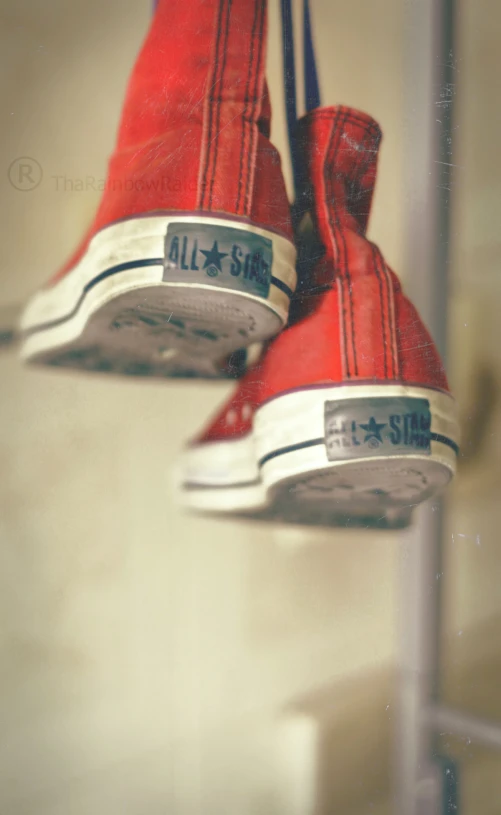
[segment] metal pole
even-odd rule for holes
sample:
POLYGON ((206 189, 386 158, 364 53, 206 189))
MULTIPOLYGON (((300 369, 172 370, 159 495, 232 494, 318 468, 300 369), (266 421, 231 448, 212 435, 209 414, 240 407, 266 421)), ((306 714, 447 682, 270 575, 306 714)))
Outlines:
MULTIPOLYGON (((451 167, 452 102, 453 88, 452 38, 453 0, 406 0, 406 11, 404 91, 406 96, 404 174, 405 185, 407 269, 406 288, 432 334, 444 359, 446 355, 449 223, 449 202, 451 167)), ((440 503, 425 504, 417 515, 415 524, 403 537, 401 544, 399 646, 398 714, 395 735, 395 812, 399 815, 442 815, 444 794, 439 768, 432 763, 435 747, 433 728, 423 713, 439 696, 439 644, 441 621, 442 545, 442 512, 440 503)))
POLYGON ((440 780, 431 762, 434 746, 433 729, 423 716, 423 712, 436 697, 438 681, 437 673, 438 661, 437 632, 440 616, 440 561, 441 553, 437 543, 440 533, 440 507, 425 505, 421 509, 414 525, 405 536, 401 544, 401 567, 400 574, 402 597, 400 604, 400 659, 398 681, 398 712, 395 736, 395 812, 402 815, 441 815, 438 803, 441 796, 440 780))

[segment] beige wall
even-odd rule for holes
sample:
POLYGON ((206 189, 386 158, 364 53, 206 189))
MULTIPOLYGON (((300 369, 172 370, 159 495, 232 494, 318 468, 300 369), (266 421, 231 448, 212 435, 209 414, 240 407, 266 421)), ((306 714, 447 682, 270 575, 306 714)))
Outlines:
MULTIPOLYGON (((9 815, 64 815, 190 813, 273 813, 274 780, 270 762, 273 722, 282 705, 317 686, 389 664, 394 659, 398 536, 382 533, 313 532, 186 517, 176 506, 172 470, 183 441, 195 433, 229 390, 222 384, 108 382, 23 369, 13 355, 0 357, 0 454, 2 466, 0 506, 0 811, 9 815)), ((103 178, 126 80, 151 14, 151 0, 0 1, 0 87, 4 123, 0 137, 3 172, 0 190, 1 303, 22 300, 54 271, 76 244, 96 206, 98 193, 58 190, 54 176, 103 178), (33 193, 18 193, 7 184, 7 167, 18 155, 35 157, 45 170, 43 184, 33 193)), ((325 103, 343 102, 365 109, 379 120, 385 133, 371 233, 398 271, 402 264, 402 15, 401 0, 339 2, 316 0, 313 4, 325 103)), ((285 131, 281 97, 278 2, 272 2, 269 68, 275 114, 273 138, 283 149, 285 131)), ((483 606, 473 599, 468 607, 479 619, 497 610, 494 586, 483 606)), ((496 191, 491 177, 481 194, 490 202, 496 191)), ((477 534, 469 514, 461 528, 477 534)), ((482 540, 495 558, 488 528, 482 540)), ((470 547, 471 558, 485 550, 470 547)))

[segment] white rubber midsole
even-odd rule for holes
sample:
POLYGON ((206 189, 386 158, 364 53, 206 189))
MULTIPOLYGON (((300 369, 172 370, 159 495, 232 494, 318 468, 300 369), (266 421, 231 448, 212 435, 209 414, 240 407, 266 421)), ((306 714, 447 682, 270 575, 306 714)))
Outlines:
MULTIPOLYGON (((430 454, 425 461, 440 465, 450 473, 445 479, 453 477, 456 467, 456 453, 453 446, 458 444, 459 430, 455 414, 455 402, 452 397, 440 391, 412 386, 387 384, 389 385, 359 385, 314 387, 283 394, 260 407, 254 416, 253 431, 241 439, 224 442, 214 442, 193 446, 184 455, 184 482, 191 485, 184 498, 185 503, 195 508, 220 511, 237 511, 250 508, 254 500, 256 509, 266 506, 270 500, 269 491, 273 486, 294 476, 332 468, 349 467, 366 461, 372 466, 388 462, 390 456, 350 459, 343 461, 329 461, 324 442, 308 446, 310 442, 323 439, 325 432, 324 406, 327 401, 358 400, 377 397, 426 399, 430 404, 432 434, 445 437, 452 445, 432 440, 430 454)), ((423 455, 405 455, 405 462, 411 467, 413 461, 424 461, 423 455)))
POLYGON ((182 471, 179 481, 182 503, 189 508, 198 509, 203 511, 230 512, 262 508, 267 505, 266 490, 260 478, 253 434, 251 433, 241 438, 222 442, 210 442, 189 447, 183 452, 182 471))
MULTIPOLYGON (((432 434, 443 436, 458 444, 459 430, 455 414, 454 398, 440 391, 412 386, 387 384, 383 385, 357 385, 307 388, 282 395, 264 404, 256 413, 253 426, 256 454, 259 462, 265 461, 260 469, 262 481, 268 486, 297 474, 327 467, 339 467, 351 465, 354 460, 330 461, 324 444, 300 447, 316 439, 323 439, 325 432, 324 406, 327 401, 358 400, 383 397, 390 398, 426 399, 430 405, 432 434), (280 450, 291 450, 283 454, 275 455, 280 450)), ((431 441, 431 458, 455 472, 456 454, 451 447, 437 441, 431 441)), ((408 455, 409 461, 413 458, 420 459, 420 455, 408 455)), ((389 458, 383 455, 382 460, 389 458)))
MULTIPOLYGON (((209 216, 188 214, 167 216, 163 215, 132 218, 113 224, 97 233, 92 239, 85 254, 72 270, 51 287, 39 291, 28 304, 21 318, 21 331, 29 332, 45 325, 65 319, 76 309, 86 287, 97 277, 111 268, 130 263, 158 260, 158 264, 129 269, 107 278, 95 286, 94 308, 120 293, 140 286, 157 285, 163 283, 164 265, 164 242, 168 226, 175 223, 225 227, 252 232, 271 241, 273 246, 273 276, 293 292, 296 285, 295 261, 296 253, 293 244, 282 236, 241 221, 209 216)), ((288 295, 272 282, 267 303, 286 321, 289 304, 288 295)), ((169 283, 170 286, 194 286, 204 288, 203 283, 169 283)), ((240 291, 241 297, 262 300, 258 295, 240 291)), ((91 292, 84 298, 92 303, 91 292)))
POLYGON ((213 487, 205 489, 190 489, 184 488, 181 493, 181 504, 189 509, 210 513, 232 513, 248 511, 257 511, 266 509, 268 503, 266 490, 263 483, 248 485, 229 486, 222 488, 213 487))
POLYGON ((183 482, 187 484, 220 487, 249 483, 259 480, 259 470, 253 434, 251 433, 239 439, 217 442, 209 442, 188 447, 183 454, 183 482))

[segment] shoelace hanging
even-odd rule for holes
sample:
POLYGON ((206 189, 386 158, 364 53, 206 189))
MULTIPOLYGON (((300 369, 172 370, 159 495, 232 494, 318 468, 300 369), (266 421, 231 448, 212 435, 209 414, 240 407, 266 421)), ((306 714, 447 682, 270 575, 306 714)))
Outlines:
POLYGON ((310 13, 309 0, 304 0, 303 9, 303 16, 304 38, 303 44, 304 50, 304 75, 306 108, 307 112, 321 106, 319 85, 311 23, 311 17, 310 13))
MULTIPOLYGON (((292 5, 291 0, 281 0, 284 83, 287 125, 293 175, 295 196, 298 197, 300 190, 301 169, 297 141, 297 105, 296 82, 296 70, 293 31, 292 5)), ((306 112, 320 107, 321 103, 315 52, 313 41, 309 0, 303 0, 303 29, 304 89, 306 112)))

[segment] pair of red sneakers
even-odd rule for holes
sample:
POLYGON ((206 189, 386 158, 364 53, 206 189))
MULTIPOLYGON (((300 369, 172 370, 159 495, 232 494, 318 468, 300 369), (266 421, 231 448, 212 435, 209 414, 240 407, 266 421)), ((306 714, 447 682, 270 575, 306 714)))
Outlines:
POLYGON ((317 256, 296 268, 296 242, 301 253, 304 237, 294 236, 278 153, 269 141, 270 107, 264 74, 267 5, 261 0, 160 0, 150 32, 133 73, 101 208, 87 239, 66 268, 30 302, 23 318, 25 359, 43 363, 148 376, 220 375, 222 359, 244 347, 273 338, 210 428, 186 450, 183 484, 187 504, 193 508, 237 512, 285 511, 286 517, 297 517, 406 518, 413 506, 441 489, 454 474, 457 451, 457 422, 444 371, 429 334, 376 247, 365 236, 375 178, 380 129, 370 117, 344 107, 317 109, 300 121, 299 141, 305 172, 299 200, 304 223, 311 217, 317 256), (290 326, 280 333, 287 321, 291 299, 290 326))

